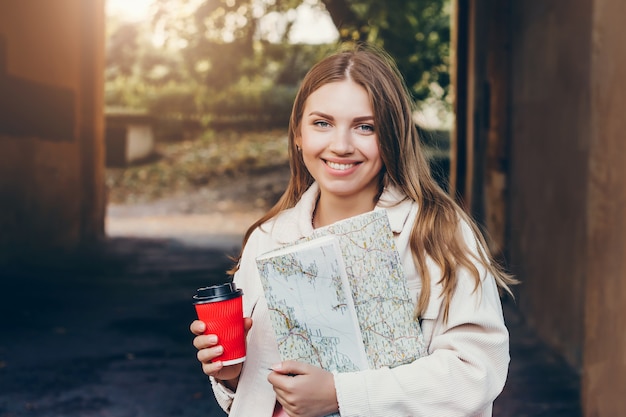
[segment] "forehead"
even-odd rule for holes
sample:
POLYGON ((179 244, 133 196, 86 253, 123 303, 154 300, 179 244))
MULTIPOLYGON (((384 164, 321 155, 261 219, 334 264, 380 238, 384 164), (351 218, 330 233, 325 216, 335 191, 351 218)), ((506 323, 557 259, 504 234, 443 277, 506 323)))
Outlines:
POLYGON ((373 114, 373 110, 368 92, 363 86, 351 80, 343 80, 324 84, 310 94, 305 103, 305 117, 310 111, 333 112, 352 112, 373 114))

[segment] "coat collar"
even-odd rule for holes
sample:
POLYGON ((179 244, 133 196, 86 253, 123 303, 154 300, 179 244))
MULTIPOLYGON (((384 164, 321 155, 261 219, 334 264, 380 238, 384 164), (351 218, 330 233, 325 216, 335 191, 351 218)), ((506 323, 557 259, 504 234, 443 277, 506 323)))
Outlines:
MULTIPOLYGON (((312 219, 313 213, 320 190, 318 185, 315 181, 302 196, 299 202, 292 208, 285 210, 276 217, 271 226, 273 235, 279 244, 288 244, 302 238, 310 236, 313 232, 312 219)), ((396 234, 401 232, 406 222, 414 202, 406 197, 398 188, 390 186, 385 188, 374 210, 386 210, 388 215, 392 231, 396 234)))

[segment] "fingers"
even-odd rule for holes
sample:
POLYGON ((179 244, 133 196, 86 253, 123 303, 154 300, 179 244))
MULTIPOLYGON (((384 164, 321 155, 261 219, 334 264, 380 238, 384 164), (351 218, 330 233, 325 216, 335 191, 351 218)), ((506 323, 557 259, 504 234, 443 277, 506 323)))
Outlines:
POLYGON ((318 367, 294 361, 285 361, 274 366, 275 370, 268 375, 268 381, 272 384, 278 401, 289 415, 306 417, 334 414, 338 408, 333 374, 318 367))
POLYGON ((283 362, 276 364, 271 367, 271 370, 279 374, 291 376, 300 375, 308 373, 309 369, 312 366, 301 362, 293 361, 283 361, 283 362))
MULTIPOLYGON (((223 354, 224 350, 221 345, 212 344, 211 346, 199 349, 197 353, 197 360, 201 363, 203 372, 208 376, 211 376, 223 380, 231 380, 237 378, 241 372, 242 364, 237 364, 228 366, 224 366, 222 361, 213 361, 218 357, 223 354)), ((199 336, 195 339, 202 339, 215 335, 210 335, 208 336, 199 336)))
POLYGON ((197 355, 197 360, 203 363, 207 363, 211 362, 216 358, 223 354, 224 351, 223 346, 213 344, 209 347, 199 348, 197 355))
POLYGON ((203 335, 194 338, 194 346, 198 349, 197 354, 197 359, 201 364, 204 373, 209 376, 214 376, 222 370, 223 366, 222 362, 220 361, 213 362, 213 360, 221 355, 224 350, 222 346, 217 344, 217 337, 214 335, 203 335))
POLYGON ((217 377, 220 373, 224 367, 221 361, 216 361, 218 362, 201 362, 202 368, 203 373, 208 376, 217 377))
POLYGON ((193 344, 196 349, 203 349, 215 346, 218 342, 218 339, 216 335, 212 334, 208 335, 202 335, 196 336, 193 340, 193 344))
POLYGON ((286 390, 288 391, 292 389, 296 381, 297 377, 301 377, 307 373, 306 370, 307 364, 294 361, 284 361, 269 367, 272 371, 268 376, 267 380, 273 385, 276 392, 286 390))
POLYGON ((253 324, 253 320, 249 317, 245 317, 244 320, 244 329, 246 333, 249 331, 253 324))
MULTIPOLYGON (((232 380, 238 378, 242 368, 242 364, 238 364, 230 366, 224 366, 221 361, 215 359, 222 355, 224 351, 223 346, 219 344, 218 336, 214 334, 203 334, 206 330, 206 325, 203 321, 195 320, 190 325, 190 330, 195 336, 193 340, 194 347, 198 350, 197 357, 202 366, 203 373, 221 380, 226 381, 232 380)), ((244 318, 244 329, 247 333, 252 326, 253 322, 251 318, 244 318)))
POLYGON ((214 335, 204 335, 202 336, 197 336, 194 340, 194 346, 198 347, 197 358, 202 366, 203 373, 209 376, 220 378, 224 378, 224 374, 229 377, 224 379, 230 379, 233 375, 237 376, 241 370, 233 370, 228 368, 234 368, 234 366, 225 367, 221 361, 213 361, 225 352, 222 345, 217 345, 217 337, 214 335))
POLYGON ((190 330, 193 334, 198 335, 202 335, 206 329, 206 324, 202 321, 198 320, 194 320, 191 324, 190 326, 190 330))
POLYGON ((196 349, 198 349, 197 356, 198 361, 201 363, 203 372, 208 376, 217 376, 224 366, 221 361, 212 362, 214 359, 220 356, 223 352, 223 346, 216 344, 218 343, 218 339, 216 335, 198 335, 193 340, 193 344, 196 349))

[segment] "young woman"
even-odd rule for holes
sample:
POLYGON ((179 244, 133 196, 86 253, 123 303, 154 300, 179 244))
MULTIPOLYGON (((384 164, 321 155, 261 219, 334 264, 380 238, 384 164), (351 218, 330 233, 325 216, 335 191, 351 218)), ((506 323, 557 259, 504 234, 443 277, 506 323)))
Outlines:
POLYGON ((514 282, 494 262, 475 224, 436 183, 431 176, 412 117, 413 105, 402 78, 392 60, 384 52, 358 45, 326 58, 314 66, 303 80, 292 110, 289 132, 289 149, 292 175, 286 191, 278 203, 264 216, 249 228, 238 264, 234 269, 234 279, 244 291, 245 326, 247 330, 247 360, 242 364, 227 366, 211 361, 223 351, 215 335, 203 335, 204 323, 196 320, 190 325, 204 374, 209 375, 219 404, 232 416, 323 416, 338 412, 343 416, 491 416, 492 403, 504 386, 509 364, 508 335, 503 318, 498 287, 505 289, 514 282), (411 293, 416 302, 415 317, 420 321, 430 354, 411 363, 393 368, 334 374, 304 363, 280 360, 255 262, 258 255, 310 235, 314 229, 376 209, 385 209, 389 217, 411 293))

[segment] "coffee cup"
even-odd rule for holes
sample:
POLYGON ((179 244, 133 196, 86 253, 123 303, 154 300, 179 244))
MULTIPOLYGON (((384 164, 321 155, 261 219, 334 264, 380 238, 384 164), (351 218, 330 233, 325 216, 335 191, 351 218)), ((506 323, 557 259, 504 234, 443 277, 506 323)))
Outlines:
POLYGON ((246 349, 242 301, 243 290, 237 288, 234 282, 199 288, 193 298, 193 302, 199 320, 203 321, 206 326, 205 334, 215 334, 218 338, 218 342, 224 349, 224 353, 212 361, 221 361, 226 366, 243 362, 246 358, 246 349))

